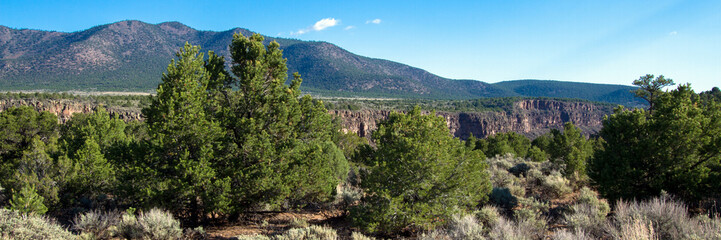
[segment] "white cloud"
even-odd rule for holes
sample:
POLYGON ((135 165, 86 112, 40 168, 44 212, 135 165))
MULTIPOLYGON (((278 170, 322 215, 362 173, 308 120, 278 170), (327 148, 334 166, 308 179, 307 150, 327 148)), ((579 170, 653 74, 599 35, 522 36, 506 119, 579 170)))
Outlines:
POLYGON ((316 31, 320 31, 326 29, 326 28, 336 26, 340 21, 333 18, 326 18, 320 20, 313 25, 313 29, 316 31))
POLYGON ((677 31, 673 31, 668 34, 672 36, 674 35, 677 35, 679 33, 677 31))
POLYGON ((370 20, 366 21, 366 24, 372 23, 375 24, 380 24, 382 20, 380 19, 372 19, 374 20, 370 20))
POLYGON ((300 35, 311 32, 312 31, 321 31, 327 28, 335 26, 339 24, 341 20, 337 20, 334 18, 325 18, 316 22, 313 26, 293 32, 289 33, 292 35, 300 35))
POLYGON ((343 29, 348 30, 353 29, 356 27, 351 25, 349 26, 347 26, 343 29))

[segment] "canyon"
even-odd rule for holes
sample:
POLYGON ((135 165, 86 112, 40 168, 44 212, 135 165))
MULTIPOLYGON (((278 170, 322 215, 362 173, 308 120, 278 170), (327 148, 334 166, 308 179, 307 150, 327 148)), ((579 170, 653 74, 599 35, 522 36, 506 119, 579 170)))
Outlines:
MULTIPOLYGON (((572 122, 583 131, 584 135, 593 135, 601 129, 604 116, 609 115, 613 112, 613 106, 609 104, 601 104, 583 101, 554 100, 550 99, 522 99, 513 103, 512 111, 460 112, 448 112, 440 111, 434 113, 445 119, 451 134, 458 138, 465 139, 472 135, 476 137, 486 137, 497 133, 508 132, 515 132, 533 138, 541 135, 554 128, 558 129, 562 127, 565 122, 572 122)), ((0 112, 12 107, 25 106, 30 106, 39 111, 48 111, 58 116, 59 122, 63 123, 70 119, 74 113, 90 113, 102 105, 93 102, 67 99, 29 99, 6 99, 0 100, 0 112)), ((392 110, 363 109, 359 110, 336 110, 332 109, 328 112, 338 117, 344 131, 355 133, 362 137, 370 137, 371 132, 376 129, 377 122, 388 117, 392 110)), ((126 121, 143 120, 141 110, 136 107, 103 106, 111 114, 126 121)))

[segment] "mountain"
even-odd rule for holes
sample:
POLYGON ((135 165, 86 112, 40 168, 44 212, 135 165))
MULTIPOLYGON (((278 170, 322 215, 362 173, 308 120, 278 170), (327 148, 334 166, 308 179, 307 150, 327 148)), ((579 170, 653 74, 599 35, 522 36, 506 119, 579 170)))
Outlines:
POLYGON ((615 103, 628 106, 639 106, 645 104, 642 99, 638 98, 632 93, 638 87, 620 85, 606 84, 600 84, 573 82, 568 82, 548 80, 515 80, 513 81, 507 81, 491 84, 494 86, 522 96, 535 97, 569 98, 584 99, 592 101, 615 103))
MULTIPOLYGON (((196 30, 178 22, 166 22, 158 24, 150 24, 138 21, 122 21, 71 33, 11 28, 0 26, 0 90, 33 90, 44 89, 54 91, 78 90, 87 91, 151 91, 156 88, 165 69, 177 50, 186 42, 201 46, 204 51, 211 50, 223 56, 229 57, 228 47, 235 32, 248 36, 253 33, 247 29, 237 28, 220 32, 196 30)), ((315 95, 439 99, 468 99, 485 97, 532 96, 537 93, 546 97, 572 97, 573 94, 558 94, 559 90, 549 89, 540 92, 533 90, 535 84, 528 84, 524 81, 512 81, 495 84, 472 80, 452 80, 432 74, 424 70, 395 62, 356 55, 330 43, 280 38, 266 37, 266 41, 278 41, 288 61, 289 72, 300 72, 304 80, 302 89, 315 95)), ((608 85, 613 87, 605 88, 601 95, 610 95, 607 99, 596 97, 591 99, 625 104, 623 97, 632 96, 625 92, 628 86, 608 85)), ((545 84, 540 87, 557 87, 565 92, 572 92, 577 88, 593 88, 583 83, 572 83, 557 82, 551 85, 545 84)))

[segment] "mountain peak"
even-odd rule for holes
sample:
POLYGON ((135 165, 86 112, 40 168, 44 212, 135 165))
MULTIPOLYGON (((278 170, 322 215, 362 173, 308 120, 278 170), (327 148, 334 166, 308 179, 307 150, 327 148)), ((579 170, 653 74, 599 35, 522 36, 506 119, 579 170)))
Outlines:
POLYGON ((162 29, 165 31, 180 35, 182 35, 190 33, 196 31, 196 30, 186 25, 176 21, 171 21, 169 22, 165 22, 158 24, 157 25, 162 29))

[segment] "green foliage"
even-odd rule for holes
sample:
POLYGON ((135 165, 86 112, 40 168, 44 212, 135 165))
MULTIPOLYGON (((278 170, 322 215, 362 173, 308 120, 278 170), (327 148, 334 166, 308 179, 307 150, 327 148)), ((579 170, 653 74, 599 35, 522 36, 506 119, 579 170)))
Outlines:
POLYGON ((36 193, 34 187, 30 186, 25 186, 21 188, 20 193, 14 193, 10 202, 11 209, 15 210, 21 213, 35 213, 41 215, 47 212, 48 208, 43 204, 44 198, 36 193))
POLYGON ((459 210, 466 209, 485 201, 490 190, 490 184, 485 170, 486 166, 481 151, 472 151, 450 135, 443 118, 431 115, 422 115, 418 107, 407 114, 393 113, 386 120, 379 122, 378 130, 373 133, 373 140, 376 145, 376 149, 366 148, 366 153, 361 154, 363 162, 370 166, 370 173, 364 176, 362 184, 366 194, 362 204, 353 209, 351 213, 355 223, 370 231, 389 233, 397 232, 407 227, 429 230, 441 224, 441 219, 448 219, 459 210))
POLYGON ((191 221, 196 222, 203 219, 209 212, 226 211, 229 204, 228 194, 230 190, 229 178, 218 177, 216 157, 218 149, 217 142, 224 136, 219 124, 207 115, 205 105, 208 101, 207 87, 209 83, 211 74, 206 71, 203 55, 199 53, 199 48, 187 44, 177 54, 178 59, 171 61, 162 79, 163 83, 158 86, 157 95, 153 97, 151 106, 142 111, 147 117, 148 131, 151 141, 152 151, 148 165, 152 167, 151 173, 158 181, 155 185, 147 186, 149 191, 153 191, 153 200, 178 213, 190 214, 191 221))
POLYGON ((65 177, 72 172, 72 163, 66 158, 60 158, 56 161, 50 156, 48 152, 54 152, 53 148, 54 144, 47 145, 38 137, 34 137, 28 149, 23 151, 23 156, 12 164, 7 165, 6 171, 11 171, 14 173, 2 179, 8 187, 16 191, 25 187, 32 187, 38 194, 44 198, 44 204, 51 210, 55 208, 59 200, 59 196, 66 180, 65 177))
POLYGON ((562 163, 566 166, 563 172, 565 176, 574 180, 584 180, 586 173, 586 162, 593 154, 593 145, 581 134, 581 130, 569 122, 564 124, 563 132, 553 128, 547 137, 543 137, 534 141, 535 145, 548 154, 552 160, 562 163))
POLYGON ((528 156, 531 145, 531 141, 526 137, 514 132, 508 132, 506 133, 500 133, 490 136, 485 139, 481 139, 475 140, 475 149, 481 150, 485 155, 489 156, 504 155, 509 153, 519 157, 524 157, 528 156))
POLYGON ((686 199, 696 199, 714 192, 721 187, 718 182, 721 154, 721 105, 716 103, 700 104, 694 92, 685 84, 670 92, 659 94, 654 97, 654 111, 616 109, 615 113, 603 120, 604 127, 599 135, 604 139, 602 150, 597 151, 589 169, 589 174, 602 194, 611 199, 646 198, 659 195, 662 189, 686 199))
POLYGON ((672 79, 666 79, 663 75, 659 75, 658 77, 654 79, 654 75, 650 74, 646 74, 648 75, 642 76, 638 79, 633 81, 633 85, 640 87, 633 92, 638 97, 643 99, 647 101, 649 105, 649 111, 653 111, 655 108, 656 99, 663 93, 663 88, 675 85, 672 79))
POLYGON ((332 141, 333 136, 339 131, 338 126, 333 123, 322 102, 313 100, 309 95, 301 97, 299 88, 302 81, 299 74, 294 74, 290 86, 285 85, 287 77, 287 69, 278 43, 272 42, 265 46, 263 42, 264 38, 258 34, 248 37, 236 33, 230 47, 233 62, 232 71, 237 78, 216 84, 209 92, 218 103, 209 108, 218 119, 223 129, 227 129, 227 136, 223 139, 225 155, 219 157, 222 161, 222 176, 230 177, 232 189, 233 208, 237 211, 266 205, 277 209, 285 200, 298 205, 308 201, 330 201, 334 187, 343 180, 348 170, 345 158, 332 141))
POLYGON ((3 164, 14 159, 20 158, 24 150, 28 148, 36 137, 45 144, 56 142, 58 135, 58 131, 57 117, 51 113, 47 112, 39 112, 28 106, 10 108, 0 113, 0 158, 3 164))
POLYGON ((0 208, 0 239, 12 239, 25 240, 38 239, 59 240, 76 239, 78 238, 58 224, 45 217, 32 214, 24 214, 16 211, 0 208))
POLYGON ((59 140, 64 146, 64 150, 68 153, 70 157, 74 157, 77 151, 91 139, 96 143, 106 159, 115 159, 119 161, 118 156, 123 156, 124 147, 128 144, 130 138, 126 133, 127 124, 116 117, 111 117, 109 113, 102 107, 98 107, 93 113, 83 114, 74 114, 72 118, 60 127, 61 131, 61 136, 59 140))

